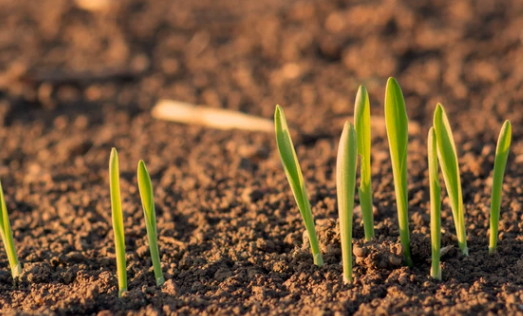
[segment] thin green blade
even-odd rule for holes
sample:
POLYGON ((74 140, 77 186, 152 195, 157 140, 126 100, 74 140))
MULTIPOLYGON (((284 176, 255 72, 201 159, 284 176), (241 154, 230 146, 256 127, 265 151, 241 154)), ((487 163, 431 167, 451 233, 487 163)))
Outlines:
POLYGON ((510 121, 506 120, 502 128, 499 135, 496 151, 493 175, 493 182, 491 196, 490 234, 489 253, 493 254, 496 248, 498 235, 498 226, 500 213, 502 190, 503 181, 507 160, 509 155, 512 135, 512 127, 510 121))
POLYGON ((156 214, 155 216, 154 196, 151 179, 144 162, 140 159, 137 170, 137 176, 140 194, 145 218, 151 257, 157 285, 159 286, 163 285, 164 281, 163 273, 161 267, 157 237, 156 214))
POLYGON ((14 280, 21 275, 22 271, 22 267, 18 260, 10 223, 6 205, 4 197, 3 190, 1 182, 0 183, 0 233, 2 240, 8 259, 13 278, 14 280))
POLYGON ((393 172, 397 207, 401 241, 404 248, 405 258, 407 265, 411 266, 412 262, 410 252, 410 242, 408 218, 407 169, 408 121, 404 99, 400 86, 394 78, 389 78, 386 89, 385 102, 385 119, 393 172))
POLYGON ((115 246, 117 266, 117 271, 119 287, 118 297, 121 297, 123 293, 127 291, 127 278, 126 269, 125 246, 125 242, 123 218, 121 203, 119 177, 119 168, 118 155, 116 150, 114 147, 111 151, 109 169, 110 179, 110 192, 111 196, 112 218, 115 240, 115 246))
POLYGON ((459 245, 461 250, 464 255, 468 255, 468 250, 467 245, 462 192, 458 160, 455 143, 453 137, 451 128, 445 111, 442 105, 438 104, 434 113, 434 127, 436 135, 436 140, 438 151, 438 156, 446 188, 451 204, 456 230, 459 245))
POLYGON ((340 228, 342 252, 342 256, 344 275, 344 283, 352 283, 352 230, 353 212, 356 177, 356 169, 357 153, 358 149, 357 144, 358 142, 355 129, 352 124, 346 122, 341 136, 339 146, 337 158, 337 187, 338 209, 340 220, 340 228))
POLYGON ((367 91, 364 86, 360 86, 356 97, 355 106, 355 126, 357 137, 358 153, 361 157, 360 170, 360 178, 359 196, 361 207, 362 216, 364 224, 365 236, 365 240, 370 240, 374 235, 373 203, 372 200, 371 175, 371 134, 370 111, 370 105, 367 91))
POLYGON ((282 109, 277 104, 275 112, 275 129, 277 146, 287 178, 308 232, 309 239, 315 264, 319 266, 323 265, 323 259, 319 247, 319 245, 315 230, 314 222, 311 209, 309 202, 304 180, 299 164, 294 148, 285 116, 282 109))
POLYGON ((165 282, 160 261, 160 253, 158 249, 158 239, 156 225, 156 211, 154 207, 154 199, 153 186, 151 182, 151 178, 142 159, 138 164, 137 176, 138 178, 138 188, 140 191, 140 197, 142 201, 143 212, 145 219, 145 225, 147 229, 147 235, 149 242, 149 247, 151 254, 151 260, 153 264, 154 273, 156 280, 156 285, 160 286, 165 282))
POLYGON ((441 280, 440 254, 441 242, 441 189, 439 181, 436 137, 434 127, 431 127, 428 136, 428 162, 429 172, 430 194, 430 201, 431 209, 430 216, 431 220, 430 224, 431 230, 431 248, 432 256, 431 275, 434 279, 441 280))

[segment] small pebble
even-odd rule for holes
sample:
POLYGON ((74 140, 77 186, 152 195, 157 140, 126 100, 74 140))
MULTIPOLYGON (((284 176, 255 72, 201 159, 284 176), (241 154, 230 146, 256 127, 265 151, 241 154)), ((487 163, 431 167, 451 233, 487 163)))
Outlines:
POLYGON ((353 254, 357 257, 365 257, 367 253, 367 248, 354 245, 353 248, 353 254))

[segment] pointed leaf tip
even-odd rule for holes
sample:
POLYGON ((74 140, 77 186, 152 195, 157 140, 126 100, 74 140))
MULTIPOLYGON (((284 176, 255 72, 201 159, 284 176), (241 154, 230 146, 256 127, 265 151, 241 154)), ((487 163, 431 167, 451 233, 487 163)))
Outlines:
POLYGON ((511 122, 508 120, 507 119, 504 123, 504 126, 507 128, 511 129, 511 122))
POLYGON ((279 119, 280 121, 282 111, 281 107, 278 105, 276 105, 275 110, 274 116, 274 120, 277 122, 279 119))
POLYGON ((387 81, 387 85, 392 84, 398 85, 399 87, 399 85, 397 81, 394 77, 389 77, 387 81))

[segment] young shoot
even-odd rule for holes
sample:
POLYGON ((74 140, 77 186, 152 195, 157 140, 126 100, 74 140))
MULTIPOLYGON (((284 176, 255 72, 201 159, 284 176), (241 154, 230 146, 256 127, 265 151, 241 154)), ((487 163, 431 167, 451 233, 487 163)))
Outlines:
POLYGON ((490 226, 490 233, 489 254, 493 254, 496 248, 498 235, 498 227, 500 212, 502 189, 503 180, 506 164, 510 149, 512 129, 510 121, 507 120, 502 127, 499 136, 496 150, 493 177, 493 182, 491 195, 490 226))
POLYGON ((455 224, 458 243, 461 250, 464 255, 468 255, 464 214, 463 200, 458 160, 456 148, 451 129, 445 110, 441 104, 437 104, 434 114, 434 128, 435 130, 439 164, 440 164, 446 188, 451 204, 452 211, 455 224))
POLYGON ((142 203, 146 225, 151 257, 152 262, 157 285, 160 286, 164 284, 164 279, 161 267, 157 238, 157 232, 155 210, 153 191, 151 180, 144 162, 140 160, 138 165, 137 174, 140 195, 142 203))
POLYGON ((2 186, 0 181, 0 233, 4 247, 6 252, 12 275, 14 280, 21 275, 22 271, 21 263, 19 263, 15 247, 6 205, 3 192, 2 186))
POLYGON ((340 222, 340 229, 342 253, 343 271, 343 278, 345 283, 352 283, 352 231, 353 211, 355 190, 356 174, 356 166, 358 149, 356 132, 352 124, 346 122, 341 136, 339 146, 337 158, 337 189, 338 207, 340 222))
POLYGON ((109 168, 110 180, 110 193, 111 197, 112 219, 115 241, 116 261, 117 265, 118 287, 119 287, 118 296, 121 297, 123 293, 127 291, 127 278, 126 269, 125 246, 124 227, 120 193, 119 174, 118 154, 114 147, 111 152, 109 168))
POLYGON ((275 130, 277 146, 287 178, 306 227, 313 256, 314 262, 317 266, 323 266, 323 261, 315 229, 313 217, 301 169, 296 155, 283 110, 277 104, 275 112, 275 130))
POLYGON ((397 81, 392 77, 387 81, 385 100, 385 111, 386 127, 390 151, 394 181, 397 208, 401 242, 404 249, 405 261, 408 266, 412 266, 412 261, 410 251, 410 242, 408 217, 407 166, 408 125, 408 121, 403 94, 397 81))
POLYGON ((360 176, 359 197, 364 226, 365 240, 369 241, 374 235, 373 203, 372 198, 371 175, 371 135, 370 112, 370 105, 367 91, 364 86, 360 86, 356 97, 355 106, 355 127, 358 140, 358 153, 360 157, 360 176))
POLYGON ((431 242, 432 261, 431 270, 431 277, 438 280, 441 280, 440 254, 441 242, 441 215, 440 211, 441 207, 441 189, 439 181, 437 153, 436 137, 434 127, 431 127, 428 136, 428 164, 429 172, 430 194, 430 207, 431 205, 430 216, 431 242))

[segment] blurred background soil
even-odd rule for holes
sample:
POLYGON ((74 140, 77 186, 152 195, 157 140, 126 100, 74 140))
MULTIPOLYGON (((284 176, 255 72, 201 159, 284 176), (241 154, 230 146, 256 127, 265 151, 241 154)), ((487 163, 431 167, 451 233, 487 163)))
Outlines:
MULTIPOLYGON (((519 0, 400 1, 272 0, 245 1, 231 0, 155 1, 117 0, 0 0, 0 172, 19 256, 25 270, 20 283, 13 285, 5 252, 0 252, 0 308, 5 315, 235 315, 239 314, 304 315, 523 315, 523 154, 521 125, 523 120, 523 2, 519 0), (372 116, 382 117, 385 83, 391 75, 402 85, 411 124, 409 151, 409 211, 415 266, 410 269, 397 264, 399 241, 389 152, 384 128, 373 130, 373 181, 377 240, 364 246, 361 219, 356 213, 354 236, 361 250, 354 269, 356 277, 353 286, 342 285, 334 171, 337 145, 344 121, 353 114, 353 101, 359 83, 369 90, 372 116), (272 118, 275 104, 281 104, 295 133, 295 145, 304 171, 326 265, 317 269, 302 238, 303 225, 284 175, 275 146, 273 134, 241 131, 220 131, 204 127, 157 121, 149 112, 160 97, 272 118), (426 137, 437 101, 445 106, 453 129, 461 164, 470 257, 462 257, 454 246, 443 256, 443 282, 429 279, 430 259, 429 202, 426 154, 426 137), (119 150, 128 262, 129 293, 118 300, 107 172, 109 153, 112 146, 119 150), (515 131, 505 179, 498 254, 487 256, 491 173, 497 136, 504 119, 511 119, 515 131), (163 288, 155 287, 135 173, 139 158, 145 160, 153 178, 163 267, 167 281, 163 288)), ((456 245, 450 208, 445 197, 442 224, 444 228, 442 246, 456 245)))

